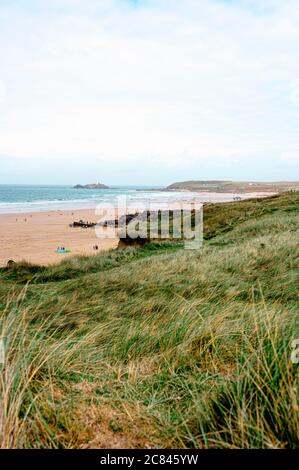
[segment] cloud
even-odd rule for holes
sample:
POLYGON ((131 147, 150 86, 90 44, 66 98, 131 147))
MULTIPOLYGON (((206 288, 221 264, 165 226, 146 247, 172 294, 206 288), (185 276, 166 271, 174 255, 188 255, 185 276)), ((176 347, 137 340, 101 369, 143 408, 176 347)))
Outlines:
POLYGON ((4 83, 1 79, 0 82, 0 104, 4 102, 6 97, 6 88, 4 83))
POLYGON ((292 81, 290 86, 291 90, 290 96, 291 102, 295 104, 299 104, 299 79, 297 79, 292 81))
POLYGON ((14 155, 26 162, 72 162, 78 166, 78 176, 83 167, 101 165, 113 169, 116 164, 127 164, 132 168, 146 161, 161 162, 161 168, 188 168, 191 173, 204 163, 214 171, 216 166, 227 165, 237 159, 250 170, 253 162, 262 157, 271 169, 282 163, 281 155, 299 145, 297 100, 299 29, 299 10, 297 2, 286 0, 243 1, 197 0, 142 0, 136 3, 126 0, 107 0, 99 2, 94 0, 28 0, 24 2, 6 2, 6 6, 0 5, 0 42, 6 46, 0 50, 1 71, 4 82, 9 83, 9 100, 2 100, 0 122, 0 155, 14 155))
POLYGON ((284 161, 295 162, 299 162, 299 147, 296 149, 292 149, 285 151, 287 152, 282 153, 281 158, 284 161))

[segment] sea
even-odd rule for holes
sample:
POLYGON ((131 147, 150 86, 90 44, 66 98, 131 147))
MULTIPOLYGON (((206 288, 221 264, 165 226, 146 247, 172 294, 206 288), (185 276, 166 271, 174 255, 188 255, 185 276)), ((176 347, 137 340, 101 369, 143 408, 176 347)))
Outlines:
POLYGON ((152 207, 156 204, 166 204, 180 201, 201 203, 206 202, 219 202, 232 201, 235 196, 242 196, 242 199, 251 196, 244 194, 241 195, 229 193, 217 193, 182 191, 165 191, 162 187, 132 186, 124 186, 112 187, 108 189, 76 189, 71 186, 61 185, 0 185, 0 214, 11 213, 21 213, 45 211, 60 210, 93 209, 100 204, 116 207, 124 204, 128 207, 139 207, 141 204, 152 207))
POLYGON ((126 204, 134 206, 141 203, 170 202, 181 200, 193 200, 198 197, 197 193, 177 191, 166 192, 159 188, 141 186, 131 187, 127 186, 115 187, 108 189, 76 189, 71 186, 31 185, 0 185, 0 213, 10 213, 46 211, 55 210, 70 210, 95 208, 99 204, 110 204, 114 206, 121 201, 126 201, 126 204))

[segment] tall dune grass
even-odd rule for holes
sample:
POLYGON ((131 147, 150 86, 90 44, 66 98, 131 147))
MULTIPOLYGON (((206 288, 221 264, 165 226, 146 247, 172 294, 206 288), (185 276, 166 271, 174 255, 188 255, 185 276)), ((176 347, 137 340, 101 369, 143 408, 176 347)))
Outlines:
POLYGON ((5 363, 0 373, 0 448, 114 447, 247 448, 299 448, 298 381, 298 366, 291 362, 291 341, 299 336, 298 306, 299 262, 298 238, 299 226, 298 213, 283 202, 281 210, 276 197, 277 210, 236 223, 229 231, 221 232, 204 245, 204 250, 191 252, 169 245, 130 250, 126 253, 108 253, 89 258, 75 258, 56 267, 37 269, 24 265, 17 266, 14 272, 3 271, 0 281, 0 324, 6 352, 5 363))

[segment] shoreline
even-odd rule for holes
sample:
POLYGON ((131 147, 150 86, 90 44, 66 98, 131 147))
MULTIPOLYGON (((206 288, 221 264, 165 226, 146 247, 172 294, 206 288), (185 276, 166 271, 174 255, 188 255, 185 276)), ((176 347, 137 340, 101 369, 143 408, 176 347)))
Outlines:
MULTIPOLYGON (((253 198, 261 198, 278 194, 277 192, 254 192, 246 193, 216 192, 202 191, 198 192, 185 190, 171 190, 163 192, 170 194, 169 198, 143 198, 129 199, 127 202, 127 209, 145 205, 149 203, 154 206, 156 204, 167 204, 171 205, 175 203, 185 202, 188 203, 194 202, 209 203, 233 202, 234 197, 240 197, 241 200, 253 198), (172 194, 177 193, 177 198, 172 194)), ((99 202, 92 201, 88 202, 86 201, 81 204, 79 200, 67 201, 50 201, 28 202, 17 202, 5 203, 6 207, 2 210, 0 202, 0 216, 13 214, 12 215, 20 216, 28 214, 51 212, 90 211, 95 210, 97 206, 106 205, 111 208, 115 205, 116 201, 109 201, 99 202), (38 206, 38 204, 45 204, 45 207, 34 207, 34 205, 38 206)), ((148 193, 154 192, 149 190, 148 193)))
MULTIPOLYGON (((56 264, 67 257, 78 255, 95 255, 101 251, 106 251, 117 247, 119 239, 111 229, 102 227, 96 234, 95 228, 69 227, 73 222, 81 220, 96 223, 103 220, 114 219, 116 215, 115 210, 110 204, 106 208, 100 207, 96 213, 96 205, 92 208, 77 208, 64 210, 60 209, 39 211, 0 213, 0 267, 6 266, 9 260, 17 262, 23 261, 39 265, 47 265, 56 264), (65 247, 71 253, 56 253, 57 247, 65 247), (94 250, 94 245, 98 245, 98 250, 94 250)), ((165 208, 173 209, 180 208, 181 203, 194 203, 195 199, 182 198, 180 200, 166 201, 150 201, 150 209, 161 208, 166 204, 165 208)), ((119 207, 119 215, 126 213, 133 213, 147 209, 140 200, 131 202, 127 207, 119 207)), ((212 192, 209 198, 205 198, 202 202, 211 203, 230 202, 235 195, 229 194, 216 199, 212 192)), ((242 199, 271 196, 263 194, 252 193, 247 195, 241 195, 242 199)), ((195 202, 200 202, 198 197, 195 202)))

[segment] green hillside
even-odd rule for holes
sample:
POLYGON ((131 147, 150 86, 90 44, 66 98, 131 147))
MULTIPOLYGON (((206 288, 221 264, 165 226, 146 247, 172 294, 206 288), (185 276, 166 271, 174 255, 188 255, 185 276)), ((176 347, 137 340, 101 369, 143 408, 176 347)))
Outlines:
POLYGON ((156 447, 299 448, 298 383, 298 366, 291 363, 291 341, 299 336, 298 292, 299 280, 299 193, 284 193, 274 197, 231 203, 206 205, 204 212, 204 247, 200 250, 185 250, 180 242, 151 243, 143 247, 112 251, 91 257, 73 257, 53 267, 40 267, 21 263, 10 269, 0 269, 0 302, 2 333, 6 348, 6 360, 0 376, 0 396, 2 411, 0 418, 0 447, 156 447))
POLYGON ((192 180, 173 183, 166 188, 167 191, 172 190, 176 191, 181 190, 214 192, 235 193, 251 193, 258 192, 279 193, 295 189, 299 189, 299 181, 291 182, 280 181, 276 182, 260 182, 238 181, 207 180, 206 181, 192 180))

